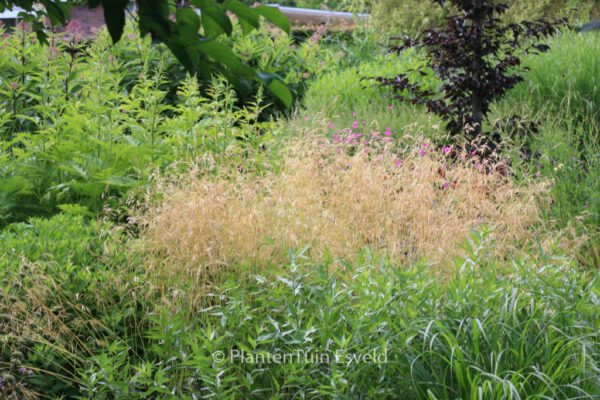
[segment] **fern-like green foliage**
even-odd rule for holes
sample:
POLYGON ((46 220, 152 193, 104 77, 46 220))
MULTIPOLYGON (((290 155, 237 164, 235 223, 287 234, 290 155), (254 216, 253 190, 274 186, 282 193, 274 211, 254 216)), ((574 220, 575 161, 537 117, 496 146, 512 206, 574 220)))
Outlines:
MULTIPOLYGON (((34 43, 33 33, 21 30, 12 35, 0 35, 0 45, 3 55, 0 60, 0 206, 0 224, 23 220, 34 215, 50 215, 62 209, 82 214, 120 207, 127 194, 144 183, 153 170, 166 168, 175 162, 190 161, 207 154, 225 159, 238 158, 237 163, 250 170, 256 165, 254 158, 269 138, 264 132, 272 131, 273 123, 264 118, 264 92, 258 84, 254 96, 246 101, 247 107, 242 107, 234 92, 222 78, 215 77, 210 86, 200 86, 195 78, 185 74, 166 49, 150 45, 150 41, 134 37, 113 47, 106 33, 91 43, 79 42, 63 35, 51 36, 51 46, 44 47, 34 43)), ((281 71, 290 65, 273 67, 281 71)))

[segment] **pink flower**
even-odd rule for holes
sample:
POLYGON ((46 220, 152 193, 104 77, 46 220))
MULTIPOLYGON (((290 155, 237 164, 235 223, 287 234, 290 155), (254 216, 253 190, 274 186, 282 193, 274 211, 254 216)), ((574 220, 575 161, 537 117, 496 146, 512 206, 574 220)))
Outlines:
POLYGON ((377 131, 373 131, 371 134, 372 138, 377 138, 379 136, 379 132, 377 131))
POLYGON ((445 190, 449 189, 450 186, 449 181, 448 183, 447 181, 443 183, 441 187, 443 189, 441 190, 445 190))
POLYGON ((429 147, 429 143, 424 142, 421 144, 421 148, 426 149, 429 147))
POLYGON ((352 125, 352 129, 357 129, 358 127, 358 121, 354 120, 356 121, 353 121, 352 125))
POLYGON ((60 54, 60 52, 58 48, 53 43, 48 47, 50 58, 55 58, 59 56, 60 54))
POLYGON ((422 149, 419 150, 419 155, 422 157, 426 155, 426 150, 422 149))
POLYGON ((81 30, 81 24, 76 20, 71 20, 68 24, 66 28, 67 32, 73 33, 81 30))
POLYGON ((390 105, 389 107, 388 105, 388 111, 392 111, 394 107, 392 106, 394 105, 390 105))
POLYGON ((354 111, 352 114, 353 117, 356 117, 357 115, 356 111, 355 113, 354 111))
POLYGON ((384 133, 385 136, 389 136, 388 137, 392 135, 391 128, 388 127, 384 133))
POLYGON ((452 150, 452 146, 444 146, 442 149, 443 156, 444 155, 448 155, 452 150))
POLYGON ((74 42, 78 42, 81 40, 82 32, 82 27, 80 23, 78 21, 74 19, 70 21, 65 30, 71 35, 74 42))
POLYGON ((334 127, 335 127, 333 122, 329 122, 328 126, 330 129, 334 129, 334 127))
POLYGON ((402 165, 402 161, 403 160, 399 159, 395 161, 395 166, 397 167, 401 167, 402 165))
POLYGON ((18 29, 26 31, 30 31, 31 30, 31 26, 28 22, 22 21, 18 23, 17 26, 18 29))

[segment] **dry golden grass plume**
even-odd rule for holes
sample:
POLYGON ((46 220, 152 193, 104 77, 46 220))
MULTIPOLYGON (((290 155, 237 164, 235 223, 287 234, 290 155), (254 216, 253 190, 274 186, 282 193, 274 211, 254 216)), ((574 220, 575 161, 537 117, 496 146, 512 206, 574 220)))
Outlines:
POLYGON ((484 226, 491 228, 497 255, 504 256, 529 237, 528 228, 539 220, 538 200, 544 185, 518 186, 505 176, 483 172, 470 161, 453 161, 426 143, 404 153, 401 158, 387 146, 379 149, 358 146, 350 149, 321 138, 301 138, 287 147, 281 170, 260 177, 231 171, 210 176, 193 171, 181 180, 158 179, 152 190, 154 194, 160 193, 161 202, 149 204, 141 220, 143 228, 142 237, 163 269, 181 272, 181 268, 202 280, 219 271, 240 264, 262 266, 286 263, 288 250, 310 245, 309 255, 315 259, 327 256, 351 262, 365 245, 380 254, 388 256, 397 264, 408 264, 423 258, 442 269, 453 262, 453 258, 461 254, 461 247, 471 230, 484 226))

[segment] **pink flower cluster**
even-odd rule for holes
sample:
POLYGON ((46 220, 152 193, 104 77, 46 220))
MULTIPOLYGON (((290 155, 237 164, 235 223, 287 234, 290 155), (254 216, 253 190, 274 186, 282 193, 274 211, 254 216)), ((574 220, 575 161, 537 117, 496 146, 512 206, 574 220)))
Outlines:
MULTIPOLYGON (((360 145, 361 151, 368 155, 376 155, 374 161, 382 161, 384 158, 383 153, 391 154, 396 152, 387 144, 401 144, 396 142, 391 128, 387 127, 383 133, 379 131, 367 129, 367 122, 364 120, 360 121, 357 117, 356 113, 351 114, 354 119, 350 128, 340 129, 336 129, 334 122, 328 122, 327 127, 333 132, 331 135, 331 142, 337 146, 337 152, 341 153, 345 151, 357 151, 360 145), (375 149, 383 149, 384 153, 380 152, 375 149)), ((427 154, 439 151, 444 158, 452 154, 454 150, 452 146, 447 145, 438 150, 429 142, 424 141, 418 144, 417 150, 419 157, 425 157, 427 154)), ((443 181, 439 187, 442 190, 447 190, 454 187, 452 183, 448 182, 445 178, 445 163, 442 163, 438 172, 443 181)), ((396 156, 394 163, 395 168, 400 168, 403 164, 403 159, 396 156)))
MULTIPOLYGON (((362 145, 366 148, 377 143, 386 143, 394 140, 391 128, 389 127, 382 133, 376 130, 369 130, 366 128, 367 122, 366 120, 359 121, 357 118, 352 123, 350 128, 336 130, 333 122, 329 122, 328 128, 335 131, 331 137, 333 143, 340 145, 362 145)), ((356 113, 352 113, 353 117, 356 117, 356 113)))

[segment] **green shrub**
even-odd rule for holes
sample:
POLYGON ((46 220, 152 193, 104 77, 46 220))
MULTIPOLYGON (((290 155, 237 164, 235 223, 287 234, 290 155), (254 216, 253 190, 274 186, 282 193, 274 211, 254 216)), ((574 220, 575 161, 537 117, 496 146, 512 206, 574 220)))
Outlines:
POLYGON ((431 276, 425 263, 402 269, 365 251, 356 265, 309 262, 302 251, 291 253, 290 265, 255 276, 239 268, 199 301, 190 289, 189 279, 176 280, 165 292, 158 292, 146 278, 141 260, 109 225, 85 221, 82 216, 58 215, 49 220, 33 219, 27 224, 12 225, 0 235, 0 251, 12 256, 3 267, 5 284, 0 290, 0 374, 3 378, 0 396, 37 399, 36 392, 52 397, 108 399, 192 399, 204 396, 222 399, 307 397, 312 398, 450 399, 461 398, 529 398, 537 396, 592 399, 599 395, 600 321, 596 298, 600 292, 597 271, 581 272, 567 259, 545 256, 509 262, 492 260, 486 232, 473 234, 464 258, 457 260, 455 274, 444 281, 431 276))
MULTIPOLYGON (((424 30, 442 23, 443 17, 447 11, 442 9, 437 3, 429 0, 381 0, 373 3, 372 9, 373 23, 383 32, 388 35, 397 34, 408 34, 413 35, 418 34, 424 30)), ((546 0, 534 2, 527 0, 507 0, 503 2, 511 6, 505 18, 513 21, 543 19, 555 19, 565 17, 575 20, 600 16, 600 4, 594 0, 546 0)))
POLYGON ((417 137, 420 133, 432 134, 436 129, 432 127, 439 123, 438 117, 428 115, 422 107, 400 102, 394 99, 392 91, 387 88, 382 88, 369 78, 380 76, 392 77, 401 72, 410 73, 412 79, 419 79, 428 88, 435 89, 439 83, 433 74, 422 76, 411 70, 416 70, 425 65, 425 59, 416 51, 410 50, 399 56, 378 54, 371 59, 345 69, 327 73, 311 82, 305 97, 303 114, 307 120, 321 122, 325 118, 330 121, 339 129, 350 127, 354 120, 363 120, 378 125, 371 128, 382 131, 389 127, 395 132, 404 133, 409 127, 417 137))
MULTIPOLYGON (((141 185, 154 170, 163 169, 177 161, 191 161, 201 156, 226 157, 229 162, 243 163, 248 170, 263 163, 253 161, 271 139, 273 125, 270 121, 259 122, 264 108, 261 104, 263 91, 257 88, 257 97, 244 108, 239 108, 236 97, 223 81, 216 78, 210 88, 200 88, 194 78, 169 75, 172 61, 168 52, 151 46, 148 40, 124 40, 114 47, 110 45, 106 33, 91 43, 61 42, 62 36, 54 38, 56 45, 48 48, 35 43, 31 33, 18 32, 14 35, 0 35, 0 46, 5 56, 0 61, 0 111, 0 224, 24 220, 31 215, 50 215, 62 208, 78 207, 82 213, 119 208, 126 194, 141 185), (25 35, 26 41, 22 42, 18 34, 25 35)), ((274 67, 279 72, 288 64, 274 67)))
MULTIPOLYGON (((308 81, 335 66, 335 58, 322 49, 317 42, 306 40, 296 44, 293 37, 279 31, 273 31, 264 27, 247 35, 242 35, 241 29, 237 27, 231 39, 231 45, 233 49, 244 61, 248 65, 261 71, 282 76, 286 84, 292 92, 297 104, 301 103, 308 81)), ((261 116, 264 119, 280 112, 283 108, 278 99, 267 91, 265 95, 264 101, 267 106, 261 116)), ((250 92, 255 96, 261 90, 258 82, 250 92)))
POLYGON ((548 53, 532 57, 524 57, 524 65, 528 70, 525 75, 525 81, 517 86, 510 94, 511 101, 521 102, 536 108, 552 112, 563 111, 567 112, 575 119, 582 121, 598 119, 600 107, 600 59, 596 56, 600 51, 600 34, 594 33, 579 34, 572 32, 564 32, 552 38, 548 43, 551 49, 548 53))
POLYGON ((552 180, 553 184, 551 191, 554 201, 548 218, 555 219, 562 226, 583 224, 583 232, 589 236, 591 257, 590 265, 597 265, 600 254, 597 240, 600 234, 600 162, 600 113, 600 89, 597 84, 600 74, 600 62, 596 55, 600 50, 600 36, 593 34, 562 33, 550 41, 551 50, 545 55, 524 58, 524 65, 530 69, 524 75, 525 81, 516 87, 498 107, 500 114, 509 115, 518 112, 539 124, 538 132, 529 136, 525 143, 517 143, 518 147, 523 144, 527 150, 526 165, 528 169, 552 180))
POLYGON ((0 277, 21 266, 24 260, 29 263, 41 262, 50 264, 65 265, 70 263, 80 265, 87 265, 92 263, 102 249, 103 240, 108 232, 102 232, 108 228, 103 223, 92 221, 86 223, 83 216, 77 216, 66 214, 59 214, 55 218, 48 220, 34 218, 30 222, 10 225, 0 232, 0 252, 3 256, 0 260, 0 277))
POLYGON ((136 336, 143 327, 145 311, 142 301, 144 292, 148 291, 143 278, 143 269, 139 259, 124 251, 120 233, 110 224, 86 219, 78 215, 60 214, 48 219, 32 218, 27 223, 11 224, 0 232, 0 350, 0 378, 8 374, 16 378, 15 384, 0 383, 0 398, 37 399, 41 393, 50 398, 72 398, 80 392, 76 370, 89 356, 98 352, 107 338, 121 337, 133 349, 145 338, 136 336))
MULTIPOLYGON (((523 260, 501 267, 488 258, 476 234, 468 257, 458 263, 456 275, 445 285, 427 275, 424 264, 405 271, 371 259, 366 252, 364 264, 340 266, 335 273, 327 263, 315 265, 304 260, 301 252, 292 256, 292 263, 276 275, 258 276, 243 284, 237 274, 211 295, 212 304, 188 317, 185 302, 172 302, 169 308, 152 316, 146 359, 135 361, 126 356, 131 350, 118 339, 100 354, 90 358, 87 368, 81 371, 85 395, 100 399, 191 398, 204 396, 222 399, 302 398, 453 399, 459 398, 496 399, 545 397, 594 399, 600 392, 598 381, 599 344, 596 294, 600 289, 594 273, 582 274, 560 259, 542 259, 539 264, 523 260), (355 359, 371 353, 370 359, 355 359)), ((186 286, 172 288, 173 293, 183 293, 186 286)))

